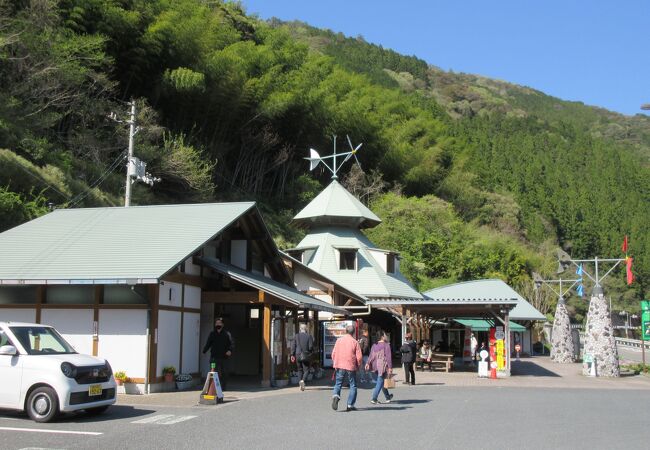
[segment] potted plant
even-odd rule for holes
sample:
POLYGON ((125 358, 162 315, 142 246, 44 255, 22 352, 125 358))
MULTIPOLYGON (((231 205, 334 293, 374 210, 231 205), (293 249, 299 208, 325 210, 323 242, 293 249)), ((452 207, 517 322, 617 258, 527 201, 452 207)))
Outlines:
POLYGON ((114 373, 114 378, 118 386, 122 386, 127 380, 128 378, 125 372, 123 371, 118 371, 114 373))
POLYGON ((193 377, 189 374, 178 374, 175 378, 177 388, 180 390, 188 389, 188 388, 192 387, 193 381, 193 377))
POLYGON ((162 370, 165 382, 174 382, 174 377, 176 372, 176 368, 173 366, 165 366, 162 370))
POLYGON ((284 387, 288 385, 289 381, 288 376, 286 372, 279 372, 276 377, 275 382, 276 387, 284 387))

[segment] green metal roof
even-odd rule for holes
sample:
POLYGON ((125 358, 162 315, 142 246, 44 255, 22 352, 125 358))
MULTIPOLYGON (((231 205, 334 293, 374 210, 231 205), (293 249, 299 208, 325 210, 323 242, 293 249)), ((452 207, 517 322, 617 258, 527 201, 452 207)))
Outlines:
POLYGON ((0 234, 0 284, 93 283, 154 283, 168 271, 194 253, 203 245, 255 206, 254 202, 222 203, 96 208, 57 210, 0 234))
POLYGON ((486 279, 457 283, 437 288, 424 292, 425 297, 435 302, 448 304, 491 303, 516 303, 515 308, 510 313, 509 317, 513 320, 546 320, 546 317, 529 303, 518 293, 507 284, 501 280, 497 279, 486 279))
MULTIPOLYGON (((476 319, 454 319, 454 321, 466 327, 470 328, 474 331, 490 331, 488 330, 495 325, 486 320, 476 319)), ((509 324, 511 331, 516 332, 521 332, 526 331, 526 328, 523 326, 514 322, 510 321, 509 324)))
POLYGON ((371 228, 381 223, 381 219, 377 216, 335 180, 334 180, 305 207, 293 219, 294 223, 311 227, 321 225, 341 225, 352 226, 356 228, 371 228))
POLYGON ((297 248, 317 247, 317 250, 308 267, 320 273, 350 290, 365 296, 368 300, 385 299, 392 301, 401 301, 405 300, 422 301, 422 295, 415 290, 401 273, 387 273, 372 256, 370 249, 376 248, 371 242, 360 230, 347 227, 325 227, 314 230, 303 239, 297 248), (357 270, 340 270, 336 256, 336 249, 343 249, 352 248, 357 249, 357 270))
POLYGON ((201 257, 200 260, 207 266, 228 277, 254 288, 266 292, 300 308, 331 312, 336 314, 349 315, 348 311, 315 298, 301 292, 292 287, 288 286, 257 273, 249 272, 234 266, 222 263, 216 259, 208 257, 201 257))

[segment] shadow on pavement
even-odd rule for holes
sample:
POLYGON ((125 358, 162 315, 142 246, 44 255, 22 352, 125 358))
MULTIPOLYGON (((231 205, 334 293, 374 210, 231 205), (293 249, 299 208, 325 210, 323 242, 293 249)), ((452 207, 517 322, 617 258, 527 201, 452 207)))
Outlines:
POLYGON ((401 404, 399 405, 406 404, 417 404, 428 403, 432 401, 429 399, 406 399, 404 400, 393 400, 392 399, 391 404, 401 404))
POLYGON ((118 405, 113 405, 104 413, 97 415, 86 414, 82 411, 69 413, 60 416, 55 422, 76 423, 91 423, 108 421, 113 420, 135 418, 156 412, 153 410, 139 407, 118 405))
MULTIPOLYGON (((387 411, 393 410, 394 411, 398 411, 407 409, 411 409, 413 407, 407 406, 374 406, 370 407, 360 407, 362 408, 357 407, 356 411, 347 411, 343 410, 342 412, 355 412, 374 411, 378 411, 376 410, 382 411, 386 410, 387 411)), ((391 403, 395 403, 397 402, 393 402, 391 403)))
POLYGON ((527 361, 512 361, 511 371, 513 376, 523 376, 546 377, 562 377, 556 373, 549 370, 533 362, 527 361))

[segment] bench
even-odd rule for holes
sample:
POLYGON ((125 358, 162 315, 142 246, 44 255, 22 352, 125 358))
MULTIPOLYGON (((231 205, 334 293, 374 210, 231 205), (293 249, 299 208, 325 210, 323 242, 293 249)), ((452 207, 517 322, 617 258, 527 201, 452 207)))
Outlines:
POLYGON ((437 367, 444 368, 446 372, 450 372, 453 368, 453 364, 454 354, 450 353, 433 353, 428 361, 422 361, 422 363, 428 364, 430 370, 435 370, 437 367))

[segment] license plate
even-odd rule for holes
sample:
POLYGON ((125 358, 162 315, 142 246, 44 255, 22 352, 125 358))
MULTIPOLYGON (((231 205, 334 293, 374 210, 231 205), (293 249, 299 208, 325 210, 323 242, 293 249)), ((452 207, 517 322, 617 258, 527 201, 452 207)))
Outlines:
POLYGON ((102 386, 100 385, 90 385, 88 389, 88 395, 90 396, 94 396, 101 395, 102 393, 102 386))

